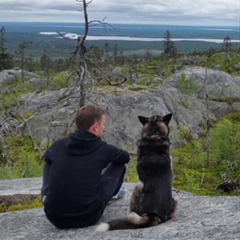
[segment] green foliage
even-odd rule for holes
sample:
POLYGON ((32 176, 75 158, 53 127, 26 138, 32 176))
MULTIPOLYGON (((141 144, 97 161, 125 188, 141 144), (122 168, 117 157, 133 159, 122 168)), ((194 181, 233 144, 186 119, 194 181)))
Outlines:
POLYGON ((12 68, 13 64, 13 56, 9 53, 7 52, 7 48, 5 46, 6 39, 4 37, 5 33, 5 29, 3 26, 0 30, 0 71, 5 70, 3 69, 8 69, 12 68))
POLYGON ((177 156, 175 160, 178 161, 179 164, 185 164, 193 169, 204 168, 202 167, 206 166, 206 152, 204 152, 203 147, 204 149, 203 141, 197 140, 193 140, 180 149, 172 149, 172 153, 177 156))
POLYGON ((0 53, 0 71, 1 71, 5 69, 11 69, 13 66, 13 56, 11 54, 7 53, 0 53))
MULTIPOLYGON (((159 76, 163 79, 165 79, 172 75, 175 69, 177 68, 181 68, 181 66, 178 66, 177 58, 173 59, 167 59, 164 55, 160 55, 162 56, 151 58, 150 60, 146 60, 136 64, 136 71, 140 78, 136 83, 141 85, 141 80, 144 79, 144 85, 148 85, 146 83, 152 81, 156 76, 160 77, 159 76), (145 80, 148 79, 148 81, 145 80)), ((159 81, 158 83, 151 84, 151 86, 155 86, 159 85, 159 81)))
POLYGON ((137 72, 141 74, 142 74, 146 75, 145 74, 149 76, 153 76, 159 73, 159 60, 157 58, 143 62, 140 64, 138 66, 137 72))
POLYGON ((7 208, 6 204, 2 203, 0 205, 0 213, 6 212, 8 208, 7 208))
POLYGON ((225 117, 225 119, 227 119, 233 123, 234 125, 234 126, 240 122, 240 111, 234 112, 236 111, 228 113, 225 117))
MULTIPOLYGON (((185 146, 177 149, 172 149, 171 151, 174 161, 174 181, 173 183, 174 187, 190 191, 199 194, 207 194, 216 195, 225 193, 220 191, 216 191, 215 187, 225 180, 232 181, 239 180, 240 172, 240 121, 238 121, 240 114, 239 112, 232 112, 219 121, 217 125, 210 132, 210 166, 207 168, 207 155, 205 142, 204 138, 187 141, 185 136, 189 136, 187 132, 182 131, 185 146)), ((231 194, 239 194, 239 190, 231 194)))
POLYGON ((198 88, 198 84, 191 78, 187 78, 186 74, 184 73, 183 72, 178 80, 178 82, 183 93, 185 94, 192 95, 196 92, 198 88))
POLYGON ((1 105, 0 106, 0 112, 6 109, 7 109, 17 106, 17 102, 18 102, 21 95, 21 93, 17 92, 12 92, 3 96, 2 100, 0 100, 1 105))
POLYGON ((212 161, 217 164, 221 163, 223 161, 227 161, 232 158, 232 154, 235 150, 236 146, 234 142, 232 142, 233 138, 232 134, 233 128, 233 124, 228 120, 222 120, 222 121, 218 123, 217 129, 218 131, 212 129, 210 133, 211 133, 211 145, 212 157, 212 161))
POLYGON ((59 72, 61 73, 57 73, 52 83, 53 89, 55 90, 68 87, 73 83, 73 79, 71 78, 67 72, 59 72))
POLYGON ((21 81, 18 79, 16 79, 14 83, 6 84, 2 84, 2 88, 4 88, 5 86, 6 91, 3 91, 2 94, 0 101, 0 112, 13 107, 16 107, 19 100, 22 94, 32 92, 34 89, 32 85, 26 81, 21 81))
POLYGON ((0 206, 0 213, 8 212, 12 211, 28 209, 42 207, 41 196, 40 196, 36 198, 31 200, 29 197, 29 199, 25 199, 25 201, 20 204, 13 204, 9 206, 8 207, 5 203, 1 203, 0 206))
POLYGON ((179 142, 182 144, 180 145, 185 145, 192 140, 193 140, 192 134, 190 130, 181 126, 180 125, 179 123, 178 126, 178 132, 177 130, 178 134, 179 142))
POLYGON ((226 179, 235 180, 240 173, 240 170, 236 171, 234 169, 240 169, 240 123, 233 124, 229 119, 222 119, 218 124, 215 131, 213 130, 210 132, 211 136, 211 162, 217 166, 221 165, 225 173, 226 179))
POLYGON ((91 47, 89 48, 87 53, 86 56, 88 58, 92 61, 96 62, 100 62, 103 58, 104 54, 104 51, 100 48, 96 46, 92 45, 93 46, 89 46, 91 47))
POLYGON ((200 182, 198 178, 199 178, 198 174, 194 174, 188 173, 187 172, 185 173, 184 174, 186 181, 185 183, 187 187, 186 190, 190 192, 199 192, 200 188, 200 182))
MULTIPOLYGON (((21 210, 35 208, 41 207, 43 206, 41 200, 41 199, 39 196, 38 198, 31 200, 25 202, 27 203, 21 204, 15 204, 8 207, 5 211, 12 211, 21 210)), ((0 211, 1 213, 1 209, 0 211)))
POLYGON ((221 52, 215 54, 208 59, 208 67, 212 68, 216 68, 216 66, 219 70, 235 75, 239 75, 240 71, 240 66, 237 67, 240 61, 240 54, 238 53, 232 53, 231 56, 224 54, 226 53, 221 52))
MULTIPOLYGON (((126 165, 127 169, 125 176, 125 181, 136 182, 138 181, 137 168, 136 170, 137 160, 137 156, 134 154, 132 154, 130 160, 128 164, 126 165)), ((129 143, 124 149, 129 152, 132 152, 134 149, 133 143, 129 143)))
POLYGON ((127 165, 127 172, 125 176, 126 176, 125 179, 125 181, 136 182, 138 181, 138 177, 136 168, 137 160, 136 156, 132 156, 130 161, 127 165))
POLYGON ((11 157, 11 162, 6 162, 8 163, 3 162, 0 157, 0 179, 16 178, 29 177, 34 177, 41 176, 42 174, 43 164, 44 163, 40 162, 38 153, 33 148, 32 143, 30 139, 21 135, 14 135, 16 136, 8 137, 4 137, 4 140, 5 144, 8 148, 8 152, 11 157))

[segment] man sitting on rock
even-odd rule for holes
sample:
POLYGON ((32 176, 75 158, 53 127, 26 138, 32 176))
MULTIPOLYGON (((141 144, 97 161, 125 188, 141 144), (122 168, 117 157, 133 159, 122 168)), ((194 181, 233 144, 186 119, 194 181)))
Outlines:
POLYGON ((43 173, 43 184, 41 192, 43 199, 45 213, 48 220, 55 226, 62 229, 71 228, 78 228, 93 225, 100 219, 107 205, 110 200, 123 198, 124 190, 120 190, 126 170, 125 165, 130 160, 128 152, 118 148, 105 142, 101 138, 105 126, 106 118, 105 111, 100 107, 92 105, 88 105, 79 109, 75 119, 77 130, 68 137, 56 141, 52 145, 46 152, 44 156, 45 162, 43 173))

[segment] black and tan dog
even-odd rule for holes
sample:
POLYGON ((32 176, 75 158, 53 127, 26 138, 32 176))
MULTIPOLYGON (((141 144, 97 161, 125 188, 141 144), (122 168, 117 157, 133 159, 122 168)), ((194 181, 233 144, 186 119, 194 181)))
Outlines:
POLYGON ((169 114, 163 117, 156 115, 149 118, 141 116, 138 117, 143 126, 141 138, 137 143, 138 148, 137 169, 139 180, 142 182, 136 186, 131 197, 130 206, 130 212, 126 217, 113 220, 107 223, 103 223, 98 226, 96 230, 99 231, 103 231, 119 229, 133 229, 154 226, 164 222, 174 217, 177 204, 177 201, 172 196, 172 173, 171 160, 169 152, 170 141, 169 140, 169 127, 168 125, 173 114, 169 114))

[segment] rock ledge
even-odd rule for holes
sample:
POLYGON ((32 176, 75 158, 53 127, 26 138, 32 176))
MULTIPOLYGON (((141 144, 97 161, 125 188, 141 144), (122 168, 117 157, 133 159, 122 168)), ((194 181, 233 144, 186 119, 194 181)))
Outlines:
MULTIPOLYGON (((226 197, 200 196, 184 191, 173 190, 173 195, 179 202, 179 204, 176 218, 161 225, 149 228, 134 230, 120 230, 109 232, 99 233, 95 232, 96 225, 81 229, 61 230, 57 229, 49 223, 46 219, 42 208, 33 209, 0 214, 0 230, 1 234, 0 239, 9 240, 21 239, 28 240, 46 239, 57 240, 97 240, 140 240, 147 239, 151 240, 156 239, 177 239, 185 240, 189 239, 216 240, 224 239, 233 240, 238 240, 240 235, 240 196, 226 197)), ((30 194, 36 194, 40 193, 41 182, 41 178, 10 180, 0 181, 0 195, 19 194, 19 193, 30 194)), ((108 206, 101 220, 104 222, 119 216, 123 216, 127 211, 131 193, 135 184, 133 183, 124 183, 123 187, 127 193, 123 199, 108 206)))

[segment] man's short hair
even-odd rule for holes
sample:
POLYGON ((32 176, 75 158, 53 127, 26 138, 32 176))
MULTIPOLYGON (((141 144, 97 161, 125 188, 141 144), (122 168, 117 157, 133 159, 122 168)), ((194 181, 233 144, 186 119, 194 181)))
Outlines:
POLYGON ((75 123, 78 130, 89 130, 89 129, 95 122, 100 121, 101 117, 105 114, 105 110, 98 106, 92 105, 86 105, 82 107, 78 110, 78 111, 75 118, 75 123))

